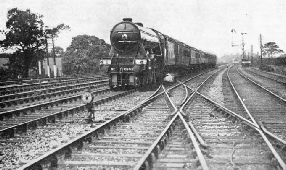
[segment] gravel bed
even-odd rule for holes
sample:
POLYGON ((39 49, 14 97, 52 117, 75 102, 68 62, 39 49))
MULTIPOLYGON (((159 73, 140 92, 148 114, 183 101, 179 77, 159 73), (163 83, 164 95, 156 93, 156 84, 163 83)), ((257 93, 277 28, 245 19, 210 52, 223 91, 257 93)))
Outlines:
MULTIPOLYGON (((83 133, 92 129, 82 118, 87 116, 89 114, 86 112, 81 112, 71 117, 65 118, 62 120, 60 120, 61 124, 50 124, 31 131, 28 131, 25 138, 19 136, 19 140, 16 138, 7 139, 11 142, 4 141, 6 142, 0 141, 0 148, 3 154, 2 159, 0 156, 0 168, 9 169, 15 169, 28 162, 51 150, 56 148, 83 133), (66 123, 70 121, 70 123, 66 123)), ((127 97, 124 97, 117 101, 112 101, 101 105, 94 109, 105 110, 103 111, 96 111, 95 114, 96 119, 104 119, 104 117, 112 117, 116 114, 118 114, 118 111, 110 112, 112 110, 127 110, 133 107, 141 102, 152 94, 153 92, 137 92, 132 94, 127 97), (102 113, 107 113, 106 115, 102 113)), ((108 96, 102 95, 104 96, 97 96, 96 99, 108 96)))
POLYGON ((202 75, 191 80, 187 82, 186 81, 186 86, 187 84, 190 88, 195 89, 209 76, 214 73, 212 72, 214 71, 209 71, 211 72, 208 72, 202 75))
POLYGON ((115 116, 126 111, 139 104, 144 100, 148 98, 153 92, 143 92, 145 93, 139 92, 135 92, 130 95, 120 98, 120 100, 111 101, 107 103, 102 104, 95 107, 95 121, 98 121, 103 120, 107 117, 109 117, 110 118, 115 116))
MULTIPOLYGON (((80 134, 85 131, 89 131, 91 128, 84 122, 75 122, 71 124, 53 125, 44 126, 35 130, 28 131, 25 138, 21 137, 17 142, 12 142, 8 143, 4 142, 0 142, 0 146, 4 155, 2 162, 2 167, 7 167, 7 169, 15 169, 31 160, 36 158, 45 153, 67 142, 71 139, 76 137, 80 134)), ((18 138, 11 138, 10 141, 14 141, 18 138)))
POLYGON ((213 85, 210 85, 208 90, 206 94, 208 97, 216 102, 221 105, 224 106, 224 97, 222 87, 223 86, 222 83, 222 77, 224 73, 227 69, 222 70, 224 71, 219 72, 219 73, 214 80, 212 84, 213 85))

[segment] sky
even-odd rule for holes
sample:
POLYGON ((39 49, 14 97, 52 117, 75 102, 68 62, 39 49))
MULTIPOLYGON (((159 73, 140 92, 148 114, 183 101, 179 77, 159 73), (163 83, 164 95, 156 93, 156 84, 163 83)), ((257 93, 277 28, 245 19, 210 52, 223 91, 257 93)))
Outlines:
MULTIPOLYGON (((84 34, 98 37, 110 44, 110 31, 113 26, 127 17, 132 18, 134 22, 139 22, 143 23, 145 27, 153 28, 165 34, 203 51, 210 52, 220 56, 227 54, 234 54, 242 52, 242 37, 241 33, 248 33, 243 35, 245 46, 246 54, 249 52, 252 44, 254 53, 259 52, 259 35, 262 34, 262 43, 273 41, 276 42, 279 47, 286 52, 286 0, 0 0, 0 30, 6 29, 7 14, 8 10, 16 7, 22 10, 30 9, 32 13, 36 13, 44 15, 43 20, 46 26, 50 27, 54 27, 62 23, 70 26, 71 31, 63 31, 55 41, 55 45, 66 49, 71 43, 73 37, 84 34), (230 31, 235 28, 235 33, 230 31), (232 44, 237 45, 233 47, 232 44)), ((0 35, 0 40, 6 37, 0 35)))

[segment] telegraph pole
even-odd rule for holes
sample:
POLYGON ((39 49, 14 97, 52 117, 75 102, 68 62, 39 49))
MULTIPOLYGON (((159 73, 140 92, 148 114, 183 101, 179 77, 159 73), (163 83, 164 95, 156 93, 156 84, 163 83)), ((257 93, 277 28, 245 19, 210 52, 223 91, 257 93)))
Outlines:
MULTIPOLYGON (((243 32, 241 33, 242 37, 242 45, 241 43, 242 49, 242 59, 246 58, 243 56, 245 56, 245 52, 244 48, 245 44, 244 39, 244 34, 248 34, 243 32)), ((239 45, 234 45, 233 42, 233 35, 232 37, 232 47, 237 46, 241 46, 239 45)), ((232 33, 236 33, 235 29, 232 29, 231 31, 232 33)))
POLYGON ((243 35, 248 33, 242 33, 244 32, 241 33, 242 37, 242 59, 245 59, 245 55, 244 44, 245 46, 244 40, 244 36, 243 35))
POLYGON ((56 60, 55 50, 54 45, 54 35, 52 35, 52 44, 53 56, 53 60, 54 66, 53 64, 54 70, 54 78, 58 77, 57 76, 56 60))
POLYGON ((251 63, 253 66, 253 45, 251 45, 251 63))
POLYGON ((260 33, 260 48, 261 52, 260 61, 261 66, 263 64, 262 61, 262 48, 263 50, 262 41, 262 35, 260 33))
POLYGON ((47 72, 49 79, 50 77, 50 73, 49 60, 48 47, 48 45, 47 36, 45 40, 46 46, 46 51, 47 65, 47 72))

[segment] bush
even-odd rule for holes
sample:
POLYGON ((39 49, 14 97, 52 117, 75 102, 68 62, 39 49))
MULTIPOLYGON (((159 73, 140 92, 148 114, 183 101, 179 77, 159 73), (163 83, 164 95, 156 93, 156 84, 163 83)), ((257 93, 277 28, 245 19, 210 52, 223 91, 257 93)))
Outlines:
POLYGON ((260 70, 269 72, 273 72, 274 70, 271 66, 267 65, 261 65, 259 68, 260 70))

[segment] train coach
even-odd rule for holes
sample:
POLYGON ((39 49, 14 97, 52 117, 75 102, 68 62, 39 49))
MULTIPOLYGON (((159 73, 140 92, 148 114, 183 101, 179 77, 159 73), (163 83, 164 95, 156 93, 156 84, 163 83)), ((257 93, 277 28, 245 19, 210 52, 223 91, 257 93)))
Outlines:
POLYGON ((217 59, 216 55, 204 52, 188 45, 158 31, 157 30, 144 27, 142 23, 133 23, 131 18, 124 18, 122 22, 120 22, 113 27, 110 34, 111 48, 108 58, 102 58, 100 61, 100 69, 103 71, 108 73, 109 77, 109 84, 111 88, 126 87, 137 87, 144 86, 151 83, 160 82, 167 79, 171 76, 173 81, 175 77, 188 72, 201 71, 201 70, 215 67, 217 59))

